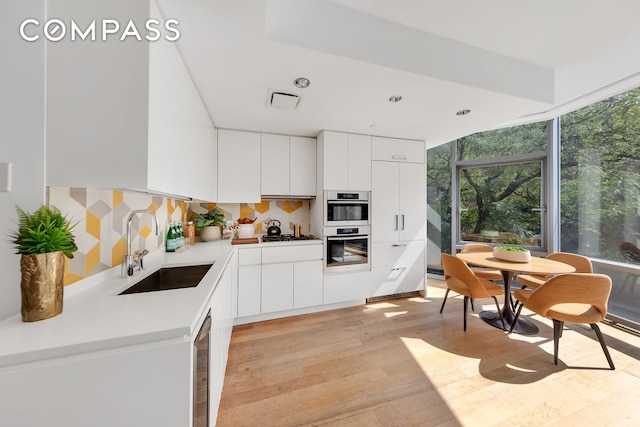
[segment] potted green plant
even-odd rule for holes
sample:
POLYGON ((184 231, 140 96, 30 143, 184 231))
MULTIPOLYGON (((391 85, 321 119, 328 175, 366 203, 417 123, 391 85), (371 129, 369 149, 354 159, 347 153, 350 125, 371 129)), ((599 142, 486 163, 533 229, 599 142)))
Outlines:
POLYGON ((72 223, 56 208, 43 205, 32 213, 27 212, 16 206, 18 218, 18 229, 10 235, 20 257, 21 273, 22 319, 26 322, 42 320, 61 314, 63 306, 64 270, 65 256, 73 259, 73 254, 77 249, 72 230, 77 223, 72 223))
POLYGON ((493 253, 495 258, 506 261, 517 262, 529 262, 531 259, 531 255, 529 250, 518 246, 510 246, 502 245, 494 247, 493 253))
POLYGON ((222 230, 226 223, 224 215, 216 208, 215 208, 206 213, 197 214, 192 217, 196 230, 199 231, 201 240, 206 241, 214 241, 220 239, 222 230))

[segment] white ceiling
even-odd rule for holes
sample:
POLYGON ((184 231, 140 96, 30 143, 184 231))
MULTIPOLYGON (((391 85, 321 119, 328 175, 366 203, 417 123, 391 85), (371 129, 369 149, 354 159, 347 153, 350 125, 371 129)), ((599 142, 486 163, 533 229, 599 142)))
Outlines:
POLYGON ((640 0, 540 0, 536 1, 480 0, 156 0, 165 18, 178 18, 181 37, 177 45, 216 127, 313 136, 323 129, 426 140, 430 147, 471 133, 511 124, 548 118, 640 84, 640 55, 636 54, 640 41, 640 0), (266 102, 270 89, 299 95, 302 101, 295 111, 268 108, 266 102), (303 76, 311 80, 310 88, 295 88, 293 79, 303 76), (392 104, 386 100, 393 95, 402 95, 402 102, 392 104), (470 108, 471 114, 460 118, 454 112, 470 108))

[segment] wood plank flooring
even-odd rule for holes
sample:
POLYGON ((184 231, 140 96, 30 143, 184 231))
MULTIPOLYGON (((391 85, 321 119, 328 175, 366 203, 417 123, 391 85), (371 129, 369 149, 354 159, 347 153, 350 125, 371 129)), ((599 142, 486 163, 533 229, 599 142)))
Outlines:
POLYGON ((478 311, 495 307, 491 299, 476 301, 476 313, 470 313, 467 332, 462 331, 462 298, 450 296, 442 315, 439 311, 445 289, 442 281, 429 280, 427 296, 386 301, 344 309, 234 327, 223 393, 217 420, 217 426, 547 426, 634 426, 640 424, 640 338, 604 324, 601 327, 617 369, 610 371, 594 332, 578 325, 567 325, 560 341, 559 365, 553 365, 553 331, 551 322, 527 312, 522 312, 541 328, 536 336, 507 335, 478 319, 478 311))

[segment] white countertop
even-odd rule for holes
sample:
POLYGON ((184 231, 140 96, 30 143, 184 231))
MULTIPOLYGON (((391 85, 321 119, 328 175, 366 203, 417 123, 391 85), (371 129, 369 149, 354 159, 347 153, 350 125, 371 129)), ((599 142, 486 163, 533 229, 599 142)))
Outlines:
POLYGON ((184 252, 166 253, 159 249, 145 257, 145 272, 136 271, 132 278, 120 279, 120 266, 65 287, 63 312, 56 317, 36 322, 23 322, 20 314, 0 322, 0 368, 50 358, 166 339, 188 339, 193 334, 206 313, 207 304, 234 249, 246 247, 265 247, 306 244, 322 244, 321 240, 232 245, 228 239, 215 242, 199 242, 184 252), (197 287, 124 295, 118 294, 161 267, 204 264, 216 261, 197 287))

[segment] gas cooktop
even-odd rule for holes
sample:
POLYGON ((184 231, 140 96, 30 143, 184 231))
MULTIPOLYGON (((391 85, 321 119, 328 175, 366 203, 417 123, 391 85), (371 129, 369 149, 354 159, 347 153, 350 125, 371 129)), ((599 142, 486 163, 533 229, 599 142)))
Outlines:
POLYGON ((297 237, 292 234, 282 234, 278 236, 270 236, 266 235, 262 236, 262 241, 265 242, 291 241, 306 240, 318 240, 314 235, 301 235, 297 237))

